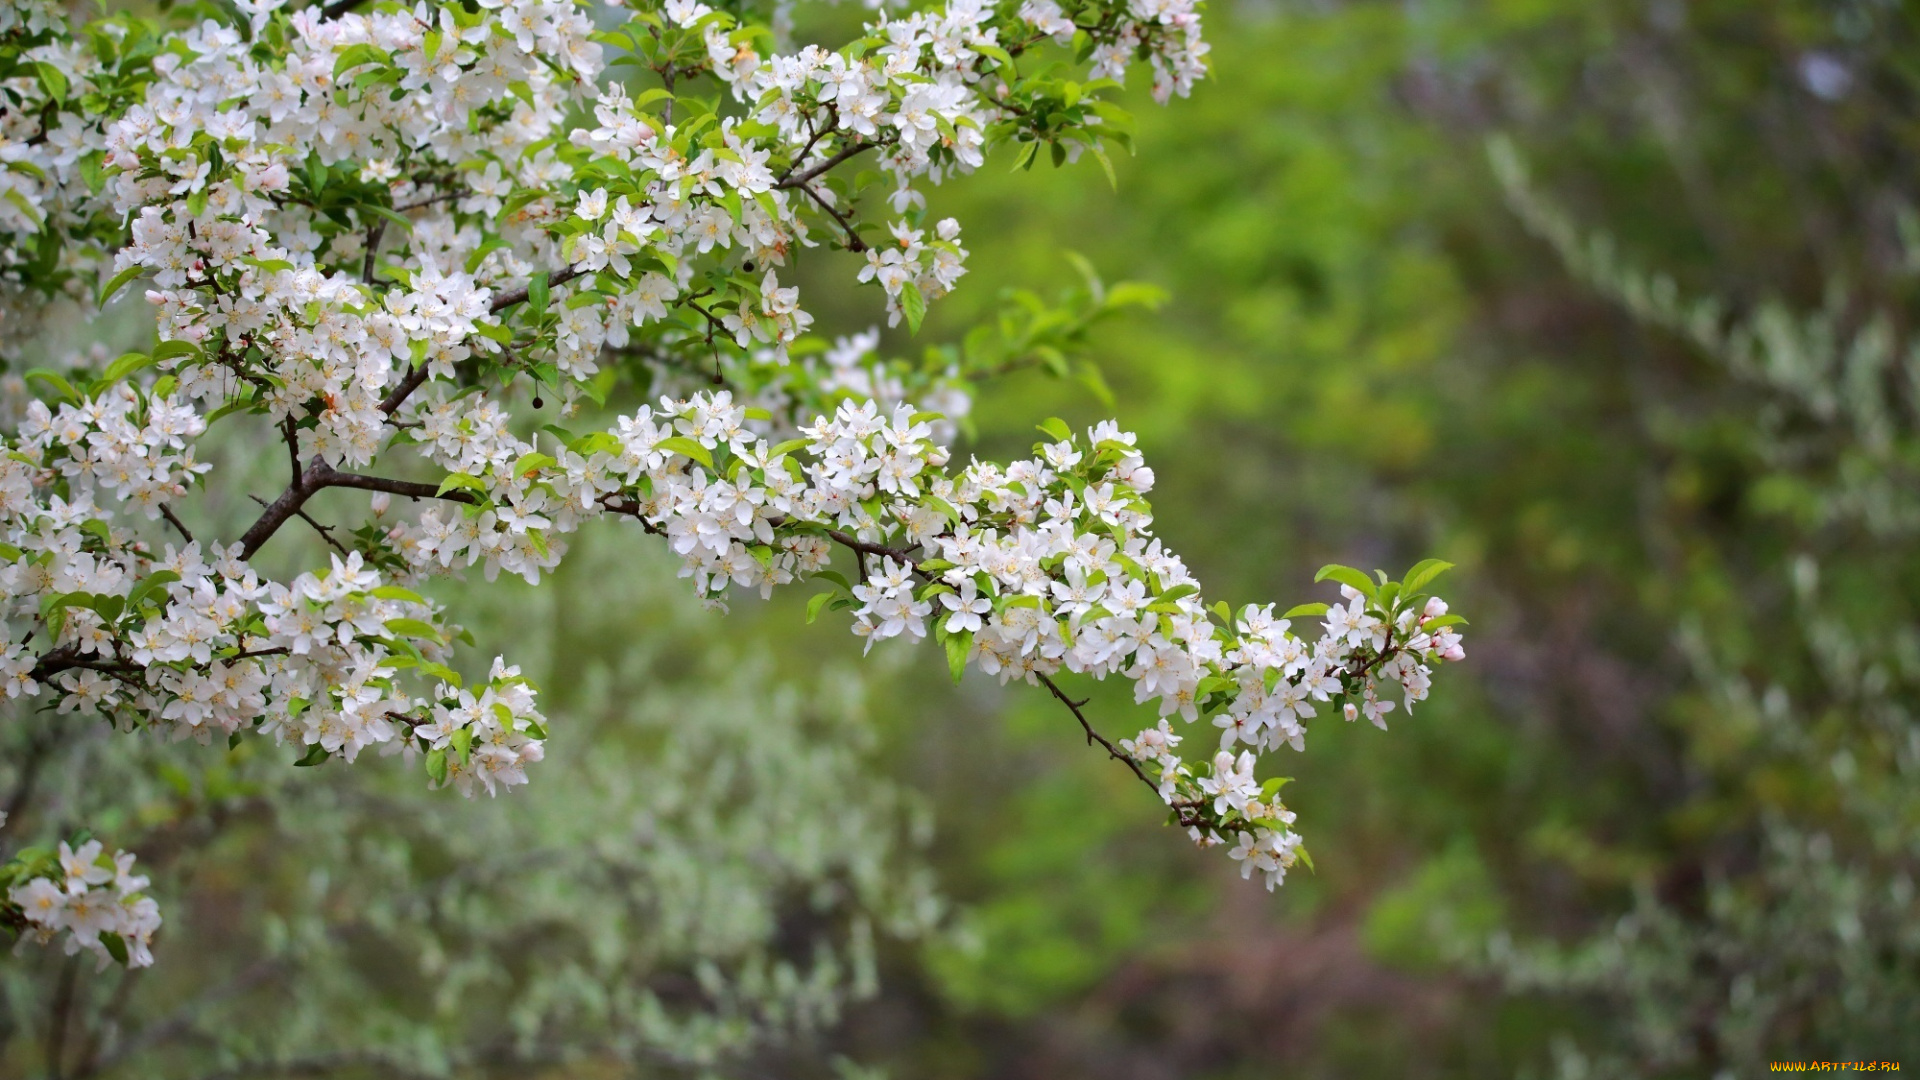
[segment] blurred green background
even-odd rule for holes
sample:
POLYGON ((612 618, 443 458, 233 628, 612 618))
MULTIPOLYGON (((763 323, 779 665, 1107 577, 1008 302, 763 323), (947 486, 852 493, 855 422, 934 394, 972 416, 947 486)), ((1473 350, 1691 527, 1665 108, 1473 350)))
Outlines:
MULTIPOLYGON (((1920 20, 1897 0, 1244 0, 1208 10, 1215 78, 1163 109, 1136 87, 1137 149, 1111 188, 1094 162, 1008 174, 1009 157, 930 193, 933 212, 963 221, 971 274, 900 353, 962 334, 1014 287, 1052 292, 1078 252, 1104 279, 1157 285, 1167 303, 1102 325, 1090 346, 1113 397, 1032 371, 981 387, 972 453, 1024 452, 1040 419, 1120 417, 1156 468, 1158 528, 1220 600, 1296 602, 1322 562, 1400 568, 1431 554, 1459 564, 1441 590, 1470 621, 1467 661, 1441 673, 1433 699, 1385 732, 1320 720, 1287 791, 1318 865, 1271 896, 1171 831, 1125 771, 1088 751, 1059 707, 1031 687, 948 682, 941 656, 889 642, 863 663, 851 636, 804 624, 805 594, 712 615, 676 602, 672 565, 624 536, 592 540, 542 594, 503 585, 473 624, 484 648, 508 643, 545 687, 557 745, 602 723, 641 769, 704 715, 762 714, 767 694, 790 695, 770 724, 854 748, 796 779, 761 761, 754 784, 847 790, 858 829, 788 802, 697 795, 738 810, 725 851, 755 871, 739 879, 640 869, 661 901, 586 920, 592 873, 545 882, 539 926, 485 923, 524 942, 572 919, 630 943, 607 947, 575 928, 549 942, 581 980, 644 969, 700 986, 661 994, 703 1016, 720 1000, 693 957, 716 949, 737 979, 832 941, 850 1007, 719 1008, 719 1025, 765 1023, 780 1039, 661 1028, 663 1046, 710 1038, 712 1054, 683 1061, 529 1019, 556 1053, 510 1060, 343 1055, 315 1074, 672 1075, 1090 1078, 1755 1076, 1773 1059, 1920 1061, 1920 722, 1920 546, 1920 195, 1920 20), (801 821, 826 838, 773 858, 752 839, 801 821), (714 896, 758 900, 716 931, 714 896), (864 678, 864 720, 841 699, 864 678)), ((421 1016, 426 990, 343 946, 323 962, 339 978, 286 979, 251 1020, 217 997, 204 1043, 175 1040, 97 1070, 180 1076, 276 1074, 220 1035, 298 1012, 314 1039, 433 1040, 380 1016, 421 1016)), ((163 961, 112 1031, 145 1030, 247 972, 252 938, 222 938, 193 912, 225 895, 249 920, 290 891, 229 870, 221 888, 178 878, 163 961)), ((20 961, 8 977, 14 1028, 0 1067, 33 1076, 58 965, 20 961)), ((436 1029, 451 1046, 508 1020, 523 973, 508 964, 436 1029)), ((871 294, 810 292, 823 331, 854 332, 873 320, 871 294)), ((196 771, 166 821, 212 820, 223 800, 196 771)), ((1099 688, 1090 713, 1116 737, 1141 724, 1124 694, 1099 688)), ((422 888, 451 874, 406 854, 388 889, 422 888)), ((190 746, 129 769, 211 768, 190 746)), ((104 1017, 116 991, 106 979, 81 989, 104 1017)), ((692 753, 734 754, 727 724, 692 753)), ((455 831, 464 805, 434 811, 455 831)))
MULTIPOLYGON (((942 694, 933 662, 913 666, 925 689, 887 691, 901 768, 936 799, 936 864, 978 946, 910 963, 850 1036, 909 1075, 1046 1077, 1752 1076, 1774 1058, 1920 1058, 1920 913, 1914 905, 1920 566, 1915 187, 1920 65, 1914 7, 1897 3, 1415 1, 1390 3, 1241 3, 1210 8, 1215 79, 1164 110, 1139 100, 1138 151, 1109 192, 1091 162, 1050 175, 986 171, 933 196, 968 224, 973 273, 931 326, 962 328, 999 287, 1042 281, 1076 250, 1105 275, 1161 285, 1166 308, 1107 328, 1092 350, 1156 471, 1159 528, 1220 597, 1293 601, 1324 561, 1397 568, 1429 553, 1460 564, 1444 591, 1473 622, 1467 663, 1443 672, 1443 691, 1388 733, 1321 723, 1288 788, 1319 865, 1270 898, 1184 850, 1038 694, 942 694)), ((1082 388, 1027 374, 988 389, 977 411, 987 452, 1016 449, 1038 417, 1103 415, 1082 388)), ((1123 700, 1099 698, 1099 713, 1125 729, 1123 700)))

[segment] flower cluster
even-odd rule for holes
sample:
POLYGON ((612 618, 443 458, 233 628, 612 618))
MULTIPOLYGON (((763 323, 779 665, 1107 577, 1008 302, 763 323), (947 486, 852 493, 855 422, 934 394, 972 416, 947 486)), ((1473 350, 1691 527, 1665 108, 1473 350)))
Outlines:
POLYGON ((1094 281, 1081 314, 1056 317, 1039 306, 918 365, 876 360, 871 334, 819 347, 790 268, 802 249, 830 242, 864 258, 856 273, 911 330, 966 271, 958 222, 929 214, 926 187, 976 167, 999 144, 1060 164, 1126 141, 1127 117, 1104 96, 1137 60, 1152 67, 1157 97, 1187 93, 1206 55, 1192 0, 966 0, 876 19, 846 46, 762 55, 763 28, 694 0, 639 5, 625 26, 603 31, 568 0, 501 0, 476 6, 381 2, 345 12, 247 0, 236 18, 171 27, 123 13, 72 32, 52 5, 13 7, 0 21, 0 58, 15 64, 0 105, 0 288, 16 308, 30 295, 109 297, 138 279, 159 323, 153 350, 30 379, 0 469, 0 670, 7 695, 105 715, 117 726, 209 742, 263 734, 298 750, 302 766, 376 752, 420 760, 433 785, 492 792, 524 783, 547 735, 530 686, 503 658, 470 682, 453 668, 460 629, 421 591, 435 574, 503 571, 536 583, 565 557, 566 536, 597 517, 624 519, 665 540, 704 599, 816 580, 865 641, 937 639, 953 668, 1046 685, 1100 738, 1053 676, 1123 677, 1162 725, 1108 749, 1152 786, 1198 843, 1223 845, 1275 884, 1300 851, 1274 780, 1257 781, 1258 755, 1301 740, 1320 705, 1372 719, 1425 698, 1432 666, 1460 655, 1452 616, 1417 592, 1439 568, 1425 563, 1399 583, 1332 568, 1350 594, 1338 608, 1205 607, 1186 567, 1150 533, 1152 475, 1131 437, 1109 422, 1077 437, 1055 421, 1030 460, 949 467, 969 380, 1037 362, 1065 375, 1065 347, 1111 303, 1094 281), (210 476, 192 446, 211 423, 248 413, 283 444, 290 480, 229 543, 195 541, 173 507, 210 476), (567 421, 637 380, 660 397, 598 431, 532 425, 515 403, 553 393, 567 421), (260 548, 298 517, 337 549, 326 567, 279 582, 254 565, 260 548), (372 515, 348 543, 307 513, 313 495, 336 487, 373 493, 372 515), (1183 761, 1175 726, 1204 719, 1219 730, 1220 757, 1183 761), (602 69, 610 48, 659 86, 615 82, 602 69), (885 235, 863 220, 867 199, 886 203, 885 235), (853 552, 857 574, 832 570, 835 548, 853 552), (725 111, 689 88, 733 94, 725 111))
POLYGON ((66 500, 81 510, 98 502, 117 500, 137 506, 150 521, 159 519, 162 504, 186 494, 188 485, 211 467, 196 462, 189 441, 204 433, 205 421, 195 410, 172 395, 145 398, 128 385, 117 384, 92 397, 61 404, 56 413, 40 400, 31 401, 18 428, 17 456, 0 467, 0 516, 25 512, 31 501, 33 467, 48 469, 64 484, 66 500))
POLYGON ((1382 728, 1397 696, 1408 708, 1427 696, 1433 666, 1463 657, 1457 625, 1443 601, 1417 592, 1446 566, 1430 560, 1394 583, 1335 566, 1322 573, 1342 583, 1343 605, 1308 605, 1278 616, 1271 605, 1208 609, 1184 563, 1152 535, 1147 495, 1155 482, 1131 435, 1106 422, 1077 438, 1055 420, 1034 458, 1003 465, 976 461, 954 474, 928 414, 847 402, 779 445, 750 431, 750 411, 722 391, 643 407, 608 431, 580 436, 546 454, 505 434, 468 451, 471 461, 513 464, 453 477, 466 505, 459 511, 428 510, 419 526, 395 525, 400 550, 425 559, 480 542, 457 532, 467 522, 501 566, 535 577, 540 566, 514 562, 513 551, 555 550, 540 529, 570 530, 592 512, 624 514, 667 540, 702 594, 717 603, 735 586, 768 595, 774 587, 810 576, 837 586, 815 604, 852 608, 854 632, 871 644, 893 637, 942 639, 956 675, 970 664, 999 679, 1047 683, 1059 672, 1128 679, 1137 700, 1187 724, 1205 717, 1218 730, 1220 754, 1210 762, 1189 763, 1174 752, 1182 738, 1166 721, 1116 748, 1161 795, 1198 844, 1236 842, 1235 856, 1277 885, 1297 854, 1290 814, 1252 774, 1257 753, 1304 745, 1305 722, 1330 702, 1349 720, 1364 716, 1382 728), (827 568, 835 544, 858 555, 858 585, 827 568), (1319 616, 1322 623, 1304 638, 1293 629, 1294 619, 1319 616))
POLYGON ((55 852, 28 850, 0 869, 0 885, 7 885, 5 903, 0 903, 0 923, 21 931, 21 946, 30 941, 46 945, 64 933, 63 948, 69 956, 85 951, 97 957, 100 969, 115 961, 133 968, 152 965, 151 939, 162 923, 157 902, 143 894, 149 879, 133 874, 134 855, 120 850, 107 855, 100 840, 87 840, 76 847, 62 841, 55 852))

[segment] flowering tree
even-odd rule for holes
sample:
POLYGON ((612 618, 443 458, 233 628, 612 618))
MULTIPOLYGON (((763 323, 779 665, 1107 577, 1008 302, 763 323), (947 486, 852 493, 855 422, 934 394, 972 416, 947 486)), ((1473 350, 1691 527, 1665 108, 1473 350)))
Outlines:
MULTIPOLYGON (((1258 754, 1302 741, 1320 705, 1374 720, 1426 696, 1432 666, 1461 656, 1456 617, 1421 591, 1446 565, 1423 562, 1399 581, 1334 566, 1340 605, 1208 607, 1186 566, 1151 534, 1151 471, 1131 436, 1109 421, 1082 433, 1048 420, 1031 459, 953 467, 948 447, 971 381, 1022 363, 1063 363, 1041 327, 1017 350, 980 335, 917 364, 876 360, 872 336, 819 348, 789 275, 807 247, 844 248, 910 331, 965 272, 958 222, 930 221, 925 188, 977 167, 996 146, 1059 164, 1127 145, 1127 115, 1104 96, 1144 62, 1159 100, 1186 93, 1205 68, 1198 13, 1184 0, 965 1, 876 19, 840 49, 784 47, 779 16, 685 0, 644 6, 607 31, 569 0, 323 4, 290 11, 272 0, 196 6, 193 26, 118 14, 77 26, 47 0, 0 8, 0 230, 5 230, 5 326, 19 354, 37 309, 58 296, 103 305, 144 281, 157 344, 106 363, 30 370, 0 473, 5 689, 15 705, 103 715, 116 729, 206 742, 264 737, 295 748, 302 766, 394 753, 467 795, 525 784, 549 737, 532 687, 504 657, 463 679, 453 645, 467 636, 430 594, 432 577, 474 566, 538 583, 589 519, 623 520, 668 544, 703 599, 809 581, 822 586, 808 612, 847 609, 865 640, 936 638, 957 678, 969 667, 1042 686, 1162 800, 1196 844, 1221 845, 1272 888, 1305 852, 1258 754), (175 505, 222 484, 194 447, 220 421, 265 432, 288 477, 238 536, 195 538, 175 505), (1123 676, 1162 719, 1128 740, 1102 736, 1057 676, 1123 676), (336 549, 327 566, 279 581, 261 565, 262 549, 298 518, 336 549), (360 524, 322 523, 309 503, 333 487, 371 494, 360 524), (1205 716, 1218 753, 1183 758, 1181 727, 1205 716), (550 398, 559 422, 534 425, 550 398)), ((0 921, 30 939, 144 966, 160 915, 129 855, 81 837, 16 853, 0 872, 0 921)))

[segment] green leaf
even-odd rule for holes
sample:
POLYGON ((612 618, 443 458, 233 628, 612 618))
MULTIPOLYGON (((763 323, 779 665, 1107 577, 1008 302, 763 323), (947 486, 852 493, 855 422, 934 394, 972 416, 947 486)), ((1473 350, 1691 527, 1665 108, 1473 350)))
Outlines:
POLYGON ((443 496, 454 489, 463 489, 476 491, 484 494, 486 490, 486 483, 479 478, 465 473, 452 473, 445 477, 438 487, 436 494, 443 496))
POLYGON ((35 75, 50 96, 57 102, 65 100, 69 87, 66 77, 54 64, 36 61, 32 65, 35 75))
POLYGON ((1112 189, 1117 192, 1117 176, 1111 161, 1101 145, 1097 142, 1087 144, 1087 148, 1095 157, 1103 169, 1112 189))
POLYGON ((1330 612, 1330 606, 1325 603, 1315 602, 1297 605, 1287 611, 1282 617, 1288 619, 1306 617, 1322 616, 1330 612))
POLYGON ((1426 559, 1417 564, 1408 571, 1404 580, 1404 592, 1410 595, 1446 571, 1453 568, 1454 564, 1435 559, 1426 559))
POLYGON ((505 241, 497 237, 489 237, 476 248, 468 257, 465 268, 469 274, 475 273, 490 252, 509 246, 505 241))
POLYGON ((92 599, 90 593, 76 592, 50 595, 43 598, 41 605, 41 618, 48 625, 50 638, 57 641, 63 629, 65 609, 72 606, 90 606, 92 599))
POLYGON ((36 368, 26 372, 24 377, 30 381, 38 381, 44 383, 64 400, 78 403, 84 399, 78 392, 63 376, 49 369, 36 368))
POLYGON ((807 608, 806 622, 810 625, 815 622, 820 612, 828 602, 835 598, 837 594, 832 592, 823 592, 816 595, 810 599, 807 608))
POLYGON ((470 728, 462 727, 453 732, 450 739, 451 748, 458 754, 460 762, 465 765, 470 762, 471 754, 472 732, 470 728))
POLYGON ((111 624, 117 621, 124 608, 124 601, 120 596, 103 594, 95 597, 91 607, 100 614, 106 623, 111 624))
POLYGON ((429 638, 439 640, 441 636, 439 630, 431 624, 418 619, 406 618, 389 619, 383 624, 387 630, 398 635, 429 638))
POLYGON ((714 467, 712 458, 707 449, 695 440, 682 436, 674 436, 662 440, 656 445, 661 449, 682 455, 700 463, 711 471, 714 467))
POLYGON ((129 352, 124 354, 108 366, 102 377, 102 382, 109 384, 118 383, 126 377, 155 363, 156 358, 145 353, 129 352))
POLYGON ((425 603, 425 598, 417 593, 399 586, 389 585, 383 585, 372 590, 371 595, 377 598, 418 603, 425 603))
POLYGON ((903 285, 900 298, 902 310, 909 325, 910 333, 917 334, 926 312, 926 301, 916 283, 909 281, 903 285))
MULTIPOLYGON (((231 399, 208 415, 206 422, 210 425, 224 417, 238 412, 255 410, 259 405, 256 401, 243 397, 231 399)), ((166 383, 168 379, 162 379, 156 385, 154 397, 164 397, 167 395, 158 391, 159 386, 166 383)))
POLYGON ((376 215, 400 227, 403 231, 411 233, 414 223, 408 218, 388 208, 370 203, 362 203, 355 208, 359 211, 376 215))
POLYGON ((293 764, 297 767, 310 767, 315 766, 327 760, 329 754, 320 743, 314 743, 302 758, 293 764))
POLYGON ((435 749, 428 753, 425 760, 426 772, 435 783, 445 783, 448 775, 447 753, 446 749, 435 749))
POLYGON ((1322 582, 1330 579, 1352 587, 1368 598, 1374 597, 1377 592, 1377 587, 1373 580, 1361 571, 1338 564, 1329 564, 1322 567, 1315 576, 1315 582, 1322 582))
POLYGON ((1198 586, 1191 584, 1184 584, 1166 591, 1155 598, 1158 602, 1169 603, 1176 601, 1190 595, 1196 594, 1199 590, 1198 586))
POLYGON ((107 931, 100 934, 99 939, 116 962, 124 966, 129 963, 129 955, 125 941, 118 933, 107 931))
POLYGON ((972 631, 964 631, 946 637, 944 643, 951 675, 955 684, 959 683, 964 673, 974 635, 972 631))
POLYGON ((532 471, 558 464, 557 460, 546 454, 535 451, 526 454, 519 458, 512 467, 512 475, 517 477, 527 475, 532 471))
POLYGON ((1072 436, 1071 429, 1062 419, 1055 417, 1048 419, 1038 426, 1038 430, 1048 435, 1058 442, 1064 442, 1071 441, 1072 436))
POLYGON ((157 362, 163 362, 177 357, 198 356, 202 350, 196 345, 189 342, 178 340, 170 340, 159 343, 153 351, 153 359, 157 362))
POLYGON ((533 275, 528 284, 528 303, 535 315, 543 315, 547 309, 550 301, 549 274, 543 271, 533 275))
POLYGON ((337 84, 346 71, 364 64, 373 63, 385 65, 390 61, 387 54, 373 45, 360 43, 343 50, 336 62, 334 73, 334 80, 337 84))

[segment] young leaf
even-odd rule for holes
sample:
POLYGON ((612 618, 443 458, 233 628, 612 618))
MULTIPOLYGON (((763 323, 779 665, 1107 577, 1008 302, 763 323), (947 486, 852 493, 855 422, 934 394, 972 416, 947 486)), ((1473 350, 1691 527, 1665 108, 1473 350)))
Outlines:
POLYGON ((708 450, 698 442, 685 436, 673 436, 660 441, 657 446, 661 449, 682 455, 698 462, 710 470, 714 467, 712 458, 708 450))
POLYGON ((810 599, 807 607, 806 622, 810 624, 814 623, 823 607, 838 594, 831 592, 823 592, 816 595, 810 599))
POLYGON ((1426 559, 1417 564, 1408 571, 1404 580, 1404 589, 1406 594, 1410 595, 1455 565, 1436 559, 1426 559))
POLYGON ((959 683, 964 673, 974 636, 972 631, 964 631, 947 637, 944 642, 951 675, 955 684, 959 683))
POLYGON ((916 334, 926 313, 926 301, 918 286, 912 282, 908 282, 903 285, 900 298, 901 307, 909 325, 910 333, 916 334))
POLYGON ((432 625, 421 620, 409 618, 396 618, 387 620, 384 625, 387 630, 394 634, 428 638, 437 640, 441 637, 438 629, 432 625))
POLYGON ((528 304, 536 316, 545 314, 549 304, 550 294, 549 275, 543 271, 533 275, 528 284, 528 304))
POLYGON ((1330 579, 1354 588, 1364 596, 1371 598, 1376 595, 1377 587, 1373 580, 1361 571, 1338 564, 1328 564, 1320 569, 1313 580, 1320 582, 1330 579))
POLYGON ((136 352, 127 352, 110 364, 102 376, 101 382, 109 385, 117 383, 133 373, 153 364, 157 358, 144 353, 136 352))

